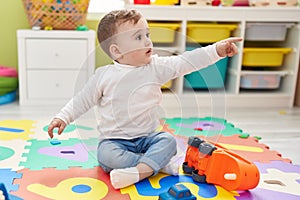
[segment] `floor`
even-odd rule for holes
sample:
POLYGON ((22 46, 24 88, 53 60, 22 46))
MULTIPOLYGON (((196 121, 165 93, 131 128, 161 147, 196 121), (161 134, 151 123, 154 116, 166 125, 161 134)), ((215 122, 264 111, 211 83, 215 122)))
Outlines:
MULTIPOLYGON (((291 159, 294 164, 300 165, 300 158, 299 154, 300 150, 300 107, 295 107, 291 108, 267 108, 263 109, 259 108, 227 108, 226 113, 221 116, 214 116, 224 118, 229 122, 240 128, 245 132, 255 136, 259 136, 263 139, 260 141, 267 145, 272 149, 281 153, 283 158, 284 157, 291 159)), ((11 119, 33 119, 31 120, 41 119, 46 121, 50 121, 53 115, 59 110, 59 106, 46 106, 41 107, 37 106, 28 106, 20 107, 16 102, 14 103, 0 106, 0 120, 11 119)), ((212 115, 211 111, 203 109, 196 116, 194 110, 186 110, 180 113, 169 110, 164 113, 164 117, 168 118, 179 117, 187 118, 190 117, 203 117, 212 115)), ((87 120, 93 118, 93 113, 92 111, 83 116, 81 120, 87 120)), ((88 124, 91 124, 90 120, 88 124)))
MULTIPOLYGON (((228 108, 218 116, 213 116, 216 117, 225 118, 228 123, 232 123, 236 127, 242 129, 243 133, 248 133, 252 136, 257 136, 261 137, 260 143, 267 145, 270 149, 281 153, 283 158, 287 158, 291 160, 294 165, 300 165, 300 158, 299 154, 300 150, 300 107, 295 107, 293 108, 267 108, 263 109, 259 108, 228 108)), ((31 120, 39 122, 36 129, 40 129, 45 125, 49 123, 53 115, 61 108, 57 106, 26 106, 20 107, 17 102, 9 104, 0 106, 0 122, 4 120, 31 120)), ((192 109, 186 109, 180 112, 171 109, 162 111, 164 118, 172 118, 179 117, 183 118, 212 116, 211 110, 203 108, 198 114, 192 109)), ((77 124, 85 125, 89 127, 95 127, 96 120, 93 110, 92 110, 77 120, 77 124)), ((41 131, 35 134, 35 137, 47 140, 47 134, 41 131)), ((26 174, 28 174, 28 178, 32 180, 32 176, 35 176, 32 171, 26 171, 25 169, 23 177, 26 178, 26 174)), ((80 138, 86 138, 86 133, 84 129, 82 132, 77 132, 80 138)), ((72 168, 72 173, 84 173, 72 168)), ((300 178, 295 178, 298 183, 295 187, 299 187, 300 178)), ((247 194, 241 195, 241 199, 246 199, 247 194)), ((53 187, 52 195, 56 194, 53 187)), ((96 138, 96 132, 92 133, 96 138)), ((257 198, 250 197, 248 199, 255 199, 257 198)), ((0 171, 0 180, 1 178, 1 169, 0 171)), ((52 199, 61 199, 55 197, 52 199)), ((121 191, 126 193, 126 190, 121 191)), ((33 187, 32 190, 37 189, 33 187)), ((299 176, 300 172, 296 175, 299 176)), ((61 136, 59 139, 63 139, 61 136)), ((297 192, 296 195, 300 195, 297 192)))

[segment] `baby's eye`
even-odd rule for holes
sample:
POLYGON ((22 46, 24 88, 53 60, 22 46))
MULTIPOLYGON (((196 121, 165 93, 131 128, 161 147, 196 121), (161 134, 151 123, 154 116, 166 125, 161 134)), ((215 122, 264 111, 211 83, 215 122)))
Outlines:
POLYGON ((141 40, 142 38, 142 36, 141 35, 137 35, 136 38, 137 40, 141 40))
POLYGON ((150 37, 150 33, 146 33, 146 37, 149 38, 150 37))

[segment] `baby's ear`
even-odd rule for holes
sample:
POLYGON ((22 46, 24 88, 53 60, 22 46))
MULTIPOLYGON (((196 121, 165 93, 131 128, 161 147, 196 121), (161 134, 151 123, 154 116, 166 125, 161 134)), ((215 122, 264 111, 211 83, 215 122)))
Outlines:
POLYGON ((111 44, 109 50, 111 56, 113 60, 116 60, 122 56, 122 55, 119 49, 118 45, 115 44, 111 44))

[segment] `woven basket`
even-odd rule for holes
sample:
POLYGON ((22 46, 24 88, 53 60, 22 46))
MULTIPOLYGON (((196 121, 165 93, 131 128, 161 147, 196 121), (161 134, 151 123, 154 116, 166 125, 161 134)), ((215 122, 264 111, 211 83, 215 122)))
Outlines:
POLYGON ((23 0, 24 7, 26 12, 29 23, 31 27, 38 26, 43 29, 47 26, 51 27, 52 29, 65 30, 74 30, 77 26, 85 24, 87 11, 89 4, 89 0, 23 0))

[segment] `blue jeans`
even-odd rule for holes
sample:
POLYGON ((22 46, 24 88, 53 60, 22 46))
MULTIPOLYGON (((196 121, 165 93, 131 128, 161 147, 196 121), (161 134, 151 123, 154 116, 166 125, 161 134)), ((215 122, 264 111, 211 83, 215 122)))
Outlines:
POLYGON ((155 176, 159 171, 161 169, 167 165, 171 158, 175 155, 177 151, 176 146, 176 140, 170 133, 164 132, 155 132, 147 136, 133 139, 129 140, 119 139, 104 139, 99 142, 97 155, 99 164, 106 173, 107 173, 114 169, 119 169, 123 168, 134 167, 141 163, 147 164, 149 166, 153 169, 155 176))

